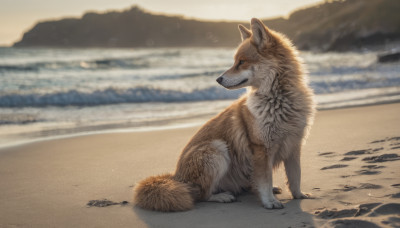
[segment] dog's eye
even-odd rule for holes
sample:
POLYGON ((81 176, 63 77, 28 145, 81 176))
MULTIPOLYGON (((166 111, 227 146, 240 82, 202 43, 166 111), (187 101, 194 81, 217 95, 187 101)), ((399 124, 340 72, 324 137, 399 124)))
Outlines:
POLYGON ((239 60, 238 65, 237 63, 236 69, 237 69, 246 61, 242 60, 239 60))
POLYGON ((239 61, 235 67, 236 70, 238 70, 241 65, 246 61, 242 60, 239 60, 239 61))

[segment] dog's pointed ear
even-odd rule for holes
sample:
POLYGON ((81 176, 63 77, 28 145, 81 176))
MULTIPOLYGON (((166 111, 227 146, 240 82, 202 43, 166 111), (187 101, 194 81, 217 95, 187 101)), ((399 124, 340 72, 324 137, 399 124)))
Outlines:
POLYGON ((251 23, 252 36, 251 38, 253 43, 257 46, 259 50, 263 50, 267 45, 268 43, 272 41, 272 37, 269 30, 268 29, 260 20, 256 18, 252 18, 251 23))
POLYGON ((243 41, 248 38, 252 35, 250 30, 248 29, 244 26, 240 24, 239 25, 238 27, 241 34, 241 37, 242 41, 243 41))

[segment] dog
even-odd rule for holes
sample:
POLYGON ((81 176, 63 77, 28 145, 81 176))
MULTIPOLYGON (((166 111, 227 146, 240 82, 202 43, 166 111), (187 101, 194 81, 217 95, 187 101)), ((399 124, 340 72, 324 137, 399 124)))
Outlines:
POLYGON ((308 79, 298 52, 289 39, 283 35, 266 27, 260 20, 253 18, 251 22, 251 31, 242 25, 238 25, 242 40, 235 55, 233 66, 215 80, 224 87, 231 90, 246 87, 248 92, 215 117, 208 121, 192 138, 184 148, 178 161, 175 173, 150 177, 138 183, 134 191, 134 203, 144 209, 167 212, 174 211, 183 211, 192 209, 196 201, 233 202, 238 194, 250 189, 257 194, 263 206, 268 209, 278 209, 283 208, 283 204, 274 197, 272 176, 274 168, 283 163, 286 171, 288 187, 294 199, 305 199, 311 196, 302 192, 300 188, 301 173, 300 162, 300 152, 312 124, 315 112, 314 94, 308 85, 308 79))

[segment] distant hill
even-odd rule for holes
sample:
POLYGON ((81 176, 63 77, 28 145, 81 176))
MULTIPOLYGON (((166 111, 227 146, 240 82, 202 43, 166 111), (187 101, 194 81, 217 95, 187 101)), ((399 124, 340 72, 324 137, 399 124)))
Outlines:
MULTIPOLYGON (((248 24, 241 22, 215 22, 187 19, 183 17, 152 14, 136 6, 127 10, 120 12, 115 11, 103 13, 86 13, 80 19, 70 18, 54 21, 47 21, 38 23, 29 31, 25 33, 21 41, 15 42, 14 47, 30 47, 34 46, 49 47, 185 47, 190 46, 231 47, 235 46, 241 41, 237 28, 237 23, 248 24)), ((266 25, 287 35, 301 49, 308 49, 324 51, 346 51, 372 45, 380 45, 390 42, 400 40, 400 0, 347 0, 345 1, 326 1, 318 5, 298 10, 290 14, 288 18, 283 17, 263 20, 266 25)))
POLYGON ((373 45, 381 45, 388 42, 400 40, 400 0, 348 0, 346 1, 335 1, 296 11, 291 14, 289 18, 283 26, 281 30, 294 40, 297 45, 302 49, 317 49, 327 51, 345 51, 349 49, 358 48, 373 45))

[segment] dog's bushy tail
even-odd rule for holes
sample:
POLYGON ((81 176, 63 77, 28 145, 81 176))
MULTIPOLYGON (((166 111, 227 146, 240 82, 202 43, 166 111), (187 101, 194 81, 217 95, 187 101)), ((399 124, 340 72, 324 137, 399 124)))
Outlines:
POLYGON ((194 205, 194 199, 191 193, 191 187, 187 184, 177 181, 173 179, 171 174, 166 174, 162 175, 149 177, 145 179, 138 183, 134 190, 134 203, 138 206, 144 209, 167 212, 176 211, 181 211, 190 210, 194 205))

